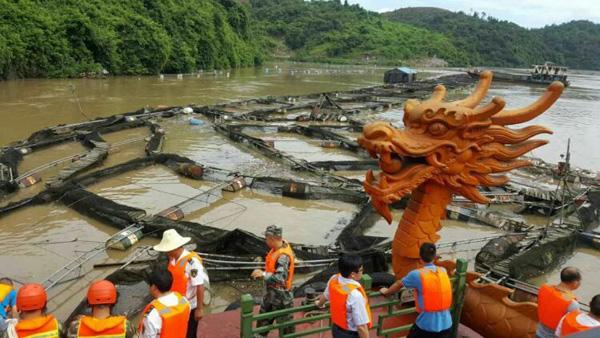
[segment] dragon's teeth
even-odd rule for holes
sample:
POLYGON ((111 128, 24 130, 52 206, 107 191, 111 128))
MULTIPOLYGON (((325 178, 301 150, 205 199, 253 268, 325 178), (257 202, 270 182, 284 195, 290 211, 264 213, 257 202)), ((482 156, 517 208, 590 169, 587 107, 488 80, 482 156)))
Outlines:
POLYGON ((369 183, 371 183, 375 180, 373 172, 370 168, 367 172, 366 177, 366 181, 369 183))
POLYGON ((379 186, 383 191, 389 187, 387 180, 388 179, 384 176, 382 175, 380 177, 379 186))

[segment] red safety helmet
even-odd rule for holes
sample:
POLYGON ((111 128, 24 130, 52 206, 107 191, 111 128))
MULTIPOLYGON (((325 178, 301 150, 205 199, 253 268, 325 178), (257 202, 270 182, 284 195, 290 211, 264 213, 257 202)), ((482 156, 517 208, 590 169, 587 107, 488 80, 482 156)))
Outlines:
POLYGON ((92 283, 89 288, 87 295, 88 304, 92 305, 111 304, 115 304, 117 301, 117 291, 115 285, 111 282, 107 280, 101 280, 92 283))
POLYGON ((30 311, 39 310, 43 309, 46 305, 47 301, 47 295, 45 290, 43 286, 39 284, 33 283, 23 285, 18 291, 16 301, 17 309, 20 311, 30 311))

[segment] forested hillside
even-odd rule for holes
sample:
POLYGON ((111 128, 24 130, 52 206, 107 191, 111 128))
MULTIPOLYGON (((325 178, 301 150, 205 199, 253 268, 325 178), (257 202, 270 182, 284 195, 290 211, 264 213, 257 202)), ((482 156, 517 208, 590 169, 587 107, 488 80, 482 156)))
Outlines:
POLYGON ((0 0, 0 78, 31 77, 68 77, 87 72, 98 72, 105 68, 112 74, 155 74, 161 72, 187 72, 198 69, 224 68, 255 65, 262 61, 261 50, 253 31, 253 25, 247 9, 236 0, 48 0, 24 0, 18 1, 0 0))
POLYGON ((278 43, 284 43, 292 52, 294 59, 308 61, 355 63, 367 60, 383 64, 398 64, 417 59, 432 57, 436 56, 445 60, 451 65, 462 65, 467 55, 455 47, 447 36, 409 25, 396 23, 376 13, 367 11, 356 5, 343 4, 339 1, 269 0, 250 0, 253 15, 260 23, 261 27, 271 38, 271 47, 276 47, 278 43))
POLYGON ((575 68, 600 69, 600 25, 585 21, 578 21, 536 29, 526 29, 510 22, 489 17, 482 13, 465 14, 434 8, 407 8, 381 15, 338 0, 76 0, 0 0, 0 79, 30 77, 74 77, 106 70, 113 75, 177 73, 258 65, 268 58, 288 57, 294 60, 339 63, 374 63, 388 65, 414 64, 423 61, 443 59, 449 66, 485 66, 528 67, 532 64, 552 61, 575 68))
POLYGON ((399 23, 412 25, 447 35, 454 45, 462 50, 467 51, 467 58, 464 65, 478 65, 516 67, 528 67, 532 64, 547 61, 552 61, 575 68, 590 69, 600 69, 600 60, 597 56, 600 52, 600 25, 585 21, 575 21, 559 25, 553 25, 538 29, 526 29, 508 21, 504 21, 475 12, 471 16, 461 12, 457 13, 437 8, 405 8, 383 15, 399 23))

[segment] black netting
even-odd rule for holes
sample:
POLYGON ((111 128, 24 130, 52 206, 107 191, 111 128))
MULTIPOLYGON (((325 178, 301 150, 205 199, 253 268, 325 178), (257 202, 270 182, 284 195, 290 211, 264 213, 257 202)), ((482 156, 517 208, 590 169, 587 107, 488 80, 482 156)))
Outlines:
POLYGON ((497 238, 491 240, 484 245, 476 256, 476 263, 483 266, 490 266, 507 258, 519 252, 519 242, 524 239, 526 235, 522 235, 510 235, 497 238))

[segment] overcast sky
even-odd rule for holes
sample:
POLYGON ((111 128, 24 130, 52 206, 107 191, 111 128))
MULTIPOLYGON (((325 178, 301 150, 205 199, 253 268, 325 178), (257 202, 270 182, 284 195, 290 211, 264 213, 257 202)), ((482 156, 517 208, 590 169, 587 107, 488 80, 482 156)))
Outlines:
POLYGON ((358 3, 363 7, 370 10, 379 12, 388 11, 404 7, 437 7, 457 11, 461 10, 467 13, 471 11, 484 12, 488 15, 499 19, 508 20, 529 28, 536 28, 555 23, 559 24, 573 20, 586 19, 600 24, 600 1, 594 0, 469 0, 348 0, 353 4, 358 3))

